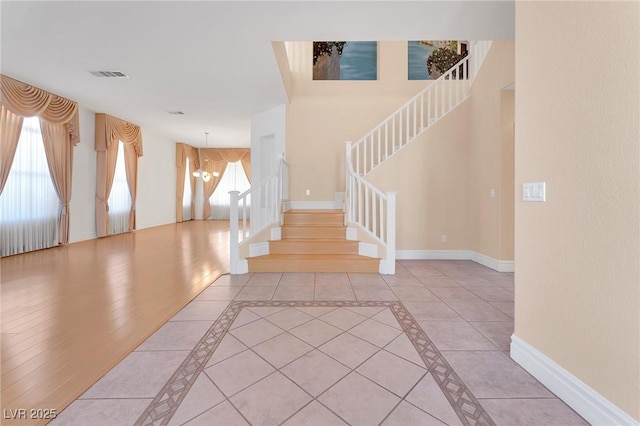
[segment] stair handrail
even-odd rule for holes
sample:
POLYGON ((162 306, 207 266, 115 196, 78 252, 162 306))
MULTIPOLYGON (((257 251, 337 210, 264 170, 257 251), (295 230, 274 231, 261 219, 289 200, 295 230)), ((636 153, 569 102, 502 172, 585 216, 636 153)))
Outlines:
POLYGON ((346 145, 346 174, 345 197, 345 222, 350 223, 356 223, 366 232, 385 248, 385 256, 382 260, 379 271, 384 274, 395 274, 395 241, 396 219, 396 191, 383 192, 355 172, 352 165, 351 154, 352 142, 348 141, 346 145))
POLYGON ((470 89, 477 72, 491 45, 490 41, 472 42, 470 53, 435 80, 420 91, 362 137, 352 144, 352 158, 355 158, 354 170, 361 176, 365 176, 376 168, 385 160, 414 139, 450 111, 459 105, 470 96, 470 89))
POLYGON ((279 161, 278 171, 242 193, 238 191, 230 191, 230 274, 243 273, 239 257, 239 249, 241 244, 270 225, 280 222, 280 214, 283 200, 287 193, 286 183, 288 179, 289 166, 283 153, 279 161))

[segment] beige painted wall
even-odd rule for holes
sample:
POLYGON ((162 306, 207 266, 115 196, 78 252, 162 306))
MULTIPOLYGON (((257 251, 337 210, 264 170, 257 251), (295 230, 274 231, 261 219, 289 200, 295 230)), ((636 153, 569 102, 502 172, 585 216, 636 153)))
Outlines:
POLYGON ((292 79, 291 102, 287 107, 287 158, 291 166, 290 200, 323 201, 334 200, 335 192, 344 192, 345 142, 349 140, 356 141, 429 83, 425 81, 407 81, 407 42, 378 42, 378 81, 312 81, 312 42, 295 42, 289 46, 294 55, 290 58, 292 79), (311 191, 310 197, 305 195, 306 188, 311 191))
POLYGON ((515 90, 502 90, 501 97, 501 132, 500 136, 501 150, 500 154, 501 160, 501 179, 500 186, 497 193, 500 205, 500 221, 499 238, 500 250, 499 259, 506 260, 514 260, 514 208, 515 198, 514 171, 515 114, 515 90))
MULTIPOLYGON (((504 172, 508 167, 509 153, 503 156, 502 131, 502 114, 509 111, 503 111, 502 98, 502 89, 515 82, 514 54, 514 42, 494 42, 475 80, 472 88, 470 121, 472 140, 470 145, 469 166, 470 171, 469 194, 470 224, 470 249, 499 260, 513 260, 512 250, 507 250, 503 253, 501 249, 503 239, 508 240, 510 232, 512 245, 512 231, 505 229, 509 226, 513 227, 513 222, 503 204, 513 200, 513 177, 504 172), (491 190, 495 192, 491 198, 491 190)), ((511 167, 513 167, 513 157, 511 157, 511 167)))
POLYGON ((516 167, 516 199, 515 258, 516 266, 515 334, 567 370, 634 418, 640 421, 640 181, 639 177, 640 105, 640 2, 516 2, 516 9, 516 167), (548 200, 544 203, 522 202, 522 182, 546 181, 548 200))

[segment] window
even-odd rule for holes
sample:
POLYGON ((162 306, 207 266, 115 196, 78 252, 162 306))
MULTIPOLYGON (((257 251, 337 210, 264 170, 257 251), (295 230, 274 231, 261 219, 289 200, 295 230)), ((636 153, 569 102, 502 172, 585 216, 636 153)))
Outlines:
POLYGON ((22 128, 14 159, 3 191, 0 197, 0 255, 4 256, 51 247, 57 245, 57 231, 58 213, 60 206, 59 200, 51 179, 48 167, 38 117, 24 119, 22 128))
POLYGON ((186 160, 185 172, 184 185, 182 205, 183 207, 183 221, 192 220, 191 203, 192 198, 191 183, 191 176, 189 162, 189 157, 186 160))
POLYGON ((122 141, 119 141, 115 172, 111 191, 108 198, 109 210, 109 220, 110 234, 117 234, 129 231, 129 218, 131 207, 131 197, 126 175, 124 152, 124 147, 122 141))
MULTIPOLYGON (((229 192, 234 190, 242 193, 249 189, 250 185, 240 161, 233 163, 228 163, 226 170, 221 180, 209 200, 211 207, 211 219, 219 219, 228 220, 230 216, 230 199, 229 192)), ((247 206, 251 203, 248 199, 247 206)))

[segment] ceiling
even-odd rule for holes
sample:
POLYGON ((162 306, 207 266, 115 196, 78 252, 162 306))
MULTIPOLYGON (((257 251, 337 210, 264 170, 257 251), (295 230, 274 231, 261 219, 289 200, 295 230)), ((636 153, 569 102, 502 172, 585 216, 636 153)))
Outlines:
POLYGON ((1 35, 0 68, 2 73, 76 101, 83 107, 96 112, 104 112, 128 120, 167 138, 197 146, 205 146, 204 132, 209 132, 209 146, 229 147, 250 146, 250 116, 288 101, 272 48, 271 41, 460 39, 473 40, 501 40, 514 38, 514 3, 510 1, 376 1, 372 2, 268 1, 61 1, 0 1, 1 35), (128 79, 96 78, 87 72, 96 70, 122 71, 129 75, 128 79), (169 115, 169 111, 183 111, 185 115, 169 115))

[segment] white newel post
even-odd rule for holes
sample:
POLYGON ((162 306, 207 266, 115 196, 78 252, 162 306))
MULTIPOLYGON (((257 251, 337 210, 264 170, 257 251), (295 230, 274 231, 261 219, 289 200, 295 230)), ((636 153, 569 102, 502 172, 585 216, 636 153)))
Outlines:
POLYGON ((395 271, 396 243, 396 191, 390 191, 386 193, 387 201, 387 234, 386 255, 380 273, 394 275, 395 271))
POLYGON ((346 227, 351 219, 351 213, 350 202, 352 195, 350 192, 350 184, 351 178, 350 173, 350 169, 349 165, 351 161, 352 141, 346 141, 345 164, 345 175, 344 210, 345 213, 344 218, 344 224, 346 227))
POLYGON ((239 246, 238 235, 239 231, 238 226, 238 197, 240 193, 239 191, 230 191, 230 267, 230 274, 239 274, 238 267, 239 246))

